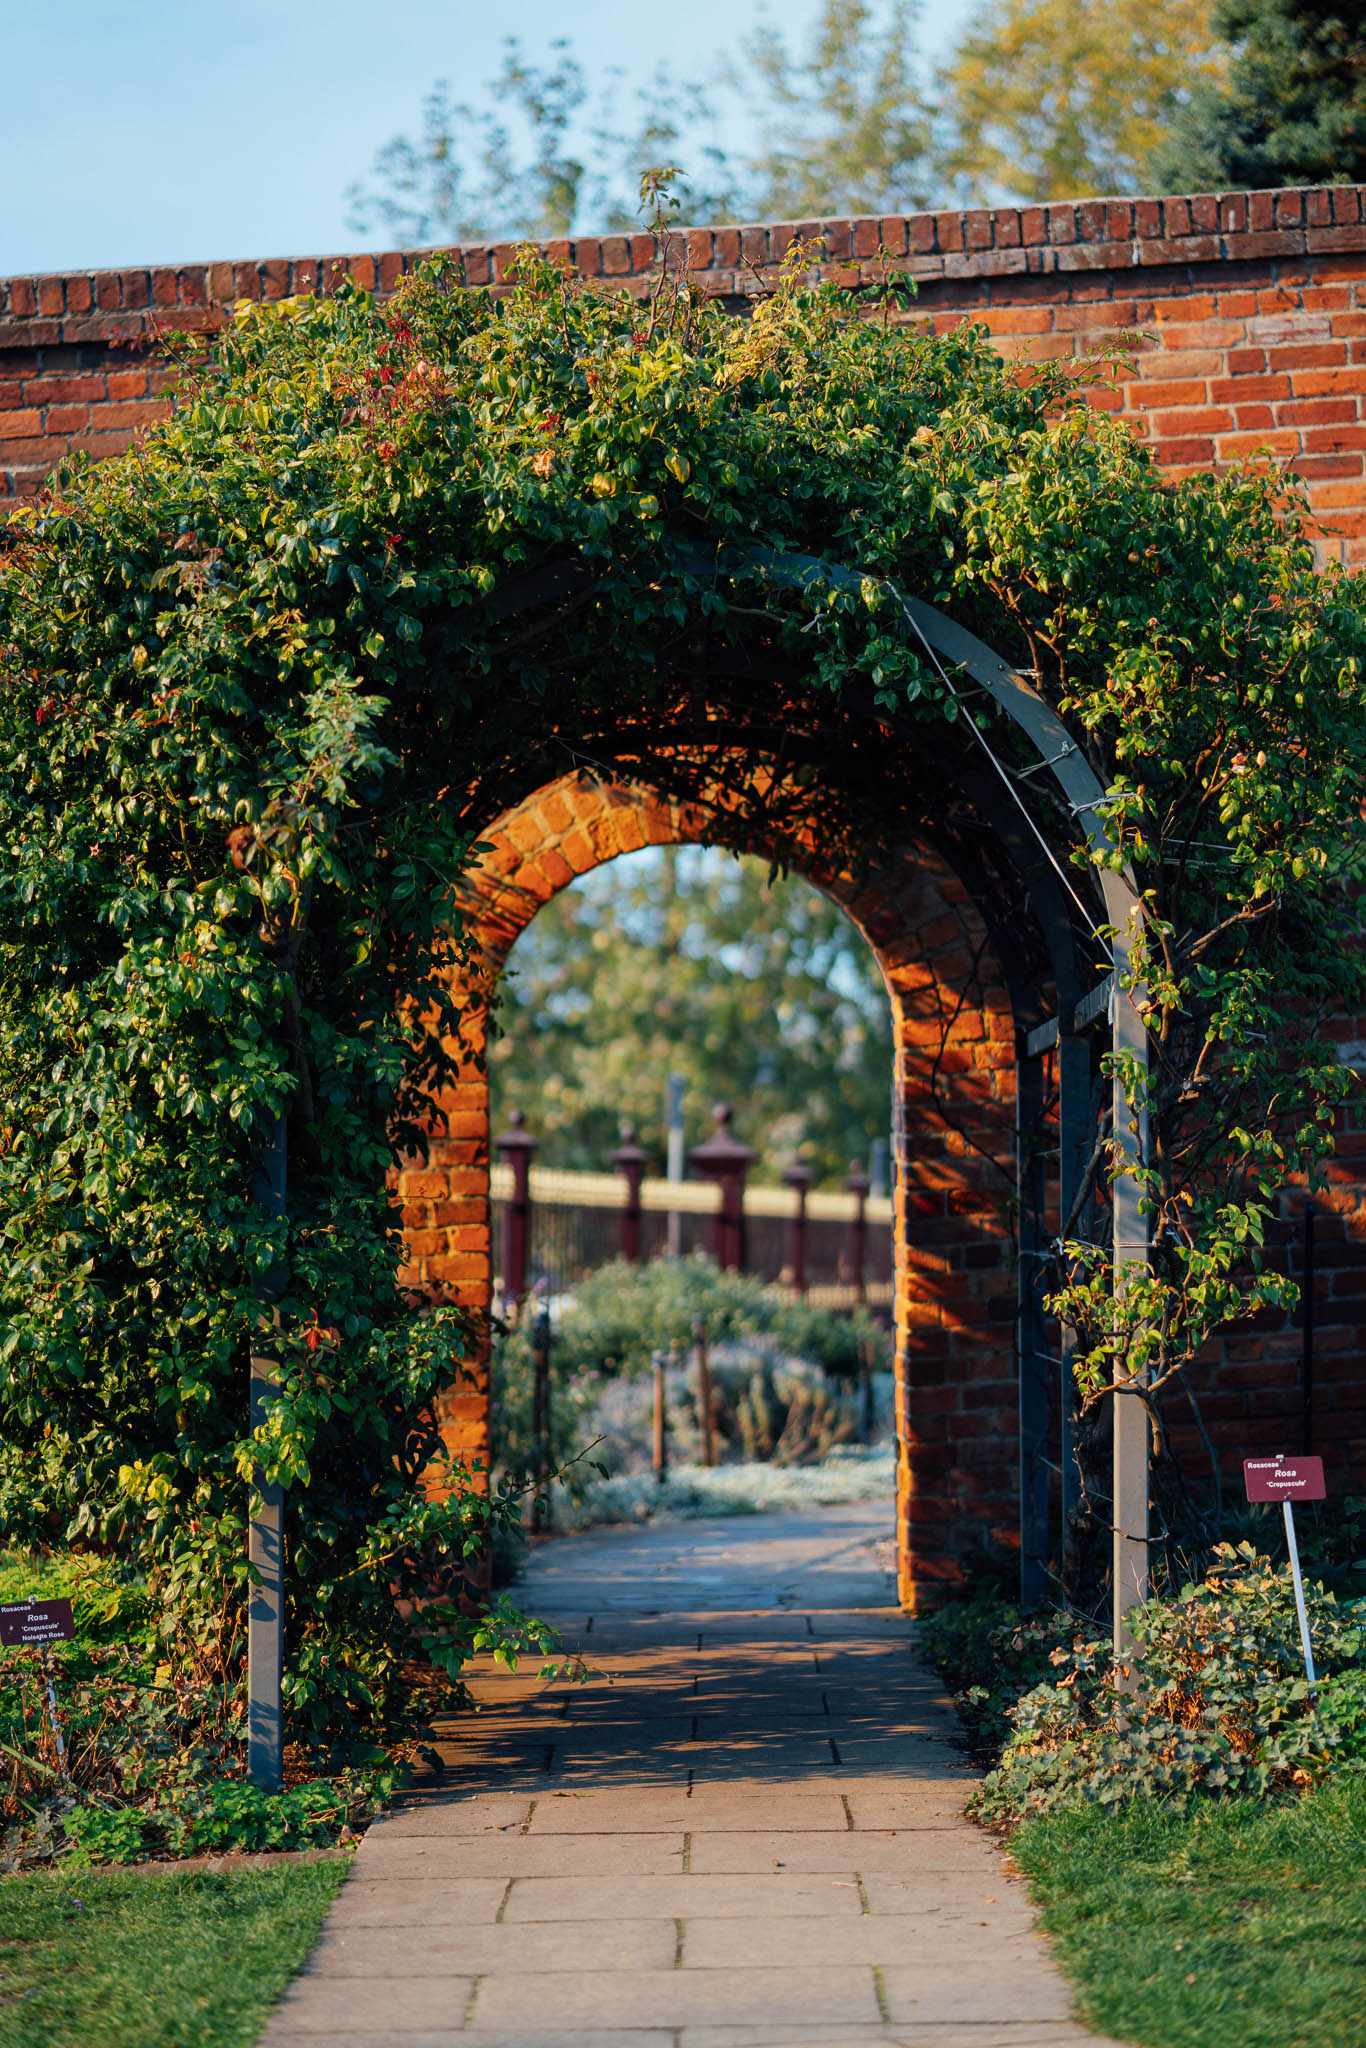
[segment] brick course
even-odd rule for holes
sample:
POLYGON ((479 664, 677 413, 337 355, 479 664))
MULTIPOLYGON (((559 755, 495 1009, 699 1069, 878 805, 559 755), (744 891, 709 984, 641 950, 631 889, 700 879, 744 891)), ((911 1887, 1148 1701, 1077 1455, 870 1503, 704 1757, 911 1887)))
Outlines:
MULTIPOLYGON (((698 287, 739 312, 761 291, 797 236, 822 243, 812 271, 851 286, 874 279, 888 260, 915 279, 920 297, 911 318, 945 330, 968 318, 984 324, 1006 357, 1026 364, 1079 357, 1120 337, 1132 367, 1096 400, 1128 418, 1170 473, 1235 462, 1269 449, 1301 474, 1321 523, 1323 556, 1366 564, 1366 187, 1339 187, 1094 201, 978 211, 689 229, 676 243, 698 287), (1330 437, 1304 408, 1318 401, 1336 405, 1330 437)), ((109 453, 165 410, 165 373, 145 351, 159 329, 213 330, 236 302, 328 291, 344 276, 385 293, 420 259, 411 251, 209 264, 0 280, 0 497, 34 492, 57 461, 74 448, 109 453)), ((643 294, 655 251, 648 235, 567 238, 545 245, 553 258, 626 293, 643 294)), ((469 245, 458 252, 470 285, 506 291, 514 246, 469 245)))

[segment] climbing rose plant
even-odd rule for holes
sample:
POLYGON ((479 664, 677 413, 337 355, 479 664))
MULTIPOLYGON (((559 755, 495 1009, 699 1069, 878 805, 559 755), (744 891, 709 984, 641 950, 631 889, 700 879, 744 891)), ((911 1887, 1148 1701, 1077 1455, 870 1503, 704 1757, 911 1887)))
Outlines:
MULTIPOLYGON (((1278 1186, 1319 1166, 1345 1091, 1320 1024, 1361 990, 1354 936, 1366 759, 1361 584, 1315 571, 1296 488, 1269 469, 1165 482, 1130 434, 1057 368, 1017 377, 973 327, 934 337, 880 293, 806 287, 802 253, 747 324, 702 301, 666 270, 646 305, 565 276, 528 252, 509 295, 475 292, 437 263, 383 305, 348 285, 322 299, 243 308, 210 349, 184 349, 174 415, 122 458, 66 464, 46 499, 11 516, 0 553, 0 1511, 12 1538, 127 1549, 148 1571, 173 1644, 234 1680, 241 1666, 244 1526, 254 1465, 287 1490, 288 1698, 296 1726, 332 1734, 396 1709, 411 1639, 394 1598, 478 1547, 507 1506, 457 1467, 431 1486, 439 1390, 458 1383, 476 1333, 460 1313, 405 1291, 387 1169, 422 1148, 460 1045, 448 969, 465 944, 455 888, 491 818, 538 780, 608 760, 615 729, 661 723, 658 787, 684 774, 667 748, 671 677, 697 633, 799 666, 811 702, 862 701, 889 744, 933 758, 960 705, 905 623, 899 591, 945 607, 1038 677, 1108 788, 1115 861, 1130 862, 1151 919, 1142 968, 1154 1047, 1145 1189, 1156 1239, 1152 1273, 1112 1304, 1102 1270, 1113 1137, 1101 1123, 1064 1306, 1080 1328, 1087 1390, 1141 1363, 1158 1378, 1180 1368, 1218 1323, 1292 1295, 1259 1254, 1278 1186), (246 1385, 268 1298, 280 1387, 253 1436, 246 1385), (800 550, 861 574, 777 584, 753 550, 800 550), (285 1118, 288 1202, 278 1217, 258 1200, 261 1167, 285 1118)), ((1089 889, 1074 822, 1037 777, 1024 786, 1042 831, 1089 889)), ((783 844, 742 758, 733 774, 735 842, 783 844)), ((981 712, 983 739, 1016 766, 1014 737, 981 712)))

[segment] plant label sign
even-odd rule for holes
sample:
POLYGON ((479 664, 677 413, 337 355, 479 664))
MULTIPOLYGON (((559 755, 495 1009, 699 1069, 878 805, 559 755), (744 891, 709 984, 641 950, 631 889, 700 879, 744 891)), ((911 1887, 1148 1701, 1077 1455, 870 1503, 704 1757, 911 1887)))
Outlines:
POLYGON ((1326 1497, 1322 1458, 1310 1456, 1292 1458, 1279 1457, 1244 1460, 1245 1493, 1250 1502, 1297 1501, 1321 1500, 1326 1497))
POLYGON ((1281 1502, 1307 1681, 1312 1688, 1316 1683, 1307 1611, 1305 1603, 1293 1513, 1294 1502, 1325 1499, 1325 1486, 1322 1459, 1313 1456, 1289 1457, 1280 1455, 1270 1458, 1244 1460, 1245 1489, 1249 1502, 1281 1502))
POLYGON ((39 1600, 35 1599, 19 1602, 0 1602, 0 1646, 37 1646, 74 1637, 75 1631, 70 1599, 39 1600))

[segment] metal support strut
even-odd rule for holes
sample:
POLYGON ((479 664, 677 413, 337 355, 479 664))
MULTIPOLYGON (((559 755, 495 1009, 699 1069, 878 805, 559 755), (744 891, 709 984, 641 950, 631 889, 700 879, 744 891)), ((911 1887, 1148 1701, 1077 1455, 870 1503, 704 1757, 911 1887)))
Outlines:
MULTIPOLYGON (((248 1681, 247 1724, 247 1766, 250 1779, 265 1790, 279 1790, 283 1783, 282 1679, 284 1610, 283 1565, 283 1494, 279 1484, 263 1482, 259 1469, 253 1474, 253 1489, 259 1501, 249 1518, 248 1559, 250 1570, 247 1621, 248 1681)), ((272 1222, 284 1216, 286 1207, 286 1121, 282 1114, 275 1119, 258 1164, 253 1188, 259 1207, 272 1222)), ((266 1419, 267 1399, 279 1382, 279 1362, 262 1349, 250 1358, 250 1423, 253 1434, 266 1419)), ((278 1327, 278 1315, 268 1306, 280 1294, 279 1274, 272 1270, 261 1285, 261 1337, 278 1327)))

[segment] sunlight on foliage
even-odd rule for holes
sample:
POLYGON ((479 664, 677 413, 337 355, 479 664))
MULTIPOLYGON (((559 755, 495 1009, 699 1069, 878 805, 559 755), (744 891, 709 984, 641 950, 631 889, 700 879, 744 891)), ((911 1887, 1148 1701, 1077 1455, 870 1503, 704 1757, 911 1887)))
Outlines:
MULTIPOLYGON (((1263 469, 1166 483, 1141 447, 1056 366, 1022 381, 971 326, 943 336, 833 287, 808 289, 802 251, 753 324, 736 323, 664 271, 644 304, 609 295, 526 254, 510 297, 474 293, 437 265, 384 307, 348 285, 317 301, 245 307, 207 359, 187 351, 176 413, 123 458, 68 463, 49 499, 10 518, 0 561, 0 1119, 0 1510, 14 1539, 120 1547, 138 1559, 176 1652, 214 1683, 240 1672, 247 1476, 255 1462, 287 1488, 288 1705, 297 1727, 365 1729, 386 1710, 409 1647, 391 1593, 461 1569, 513 1505, 458 1469, 427 1492, 414 1484, 439 1449, 437 1395, 459 1382, 475 1334, 465 1314, 406 1294, 386 1169, 422 1152, 460 1047, 449 969, 466 944, 455 885, 494 816, 545 780, 602 762, 685 802, 728 777, 727 842, 789 863, 810 817, 811 768, 785 755, 757 782, 745 718, 862 718, 867 783, 823 809, 824 857, 856 866, 894 815, 888 790, 944 790, 956 702, 908 635, 897 589, 950 609, 1038 678, 1111 791, 1107 815, 1149 907, 1153 1279, 1112 1309, 1098 1267, 1113 1140, 1103 1138, 1070 1297, 1093 1387, 1141 1362, 1173 1372, 1230 1316, 1292 1294, 1260 1261, 1277 1187, 1324 1158, 1347 1084, 1321 1023, 1363 993, 1352 943, 1366 759, 1360 583, 1316 573, 1297 487, 1263 469), (248 1424, 247 1366, 268 1275, 276 1275, 281 1386, 256 1437, 248 1424), (289 1213, 268 1221, 252 1193, 265 1133, 287 1114, 289 1213), (676 721, 727 701, 742 735, 725 757, 676 742, 676 721), (777 582, 760 550, 799 551, 859 570, 862 582, 777 582), (700 639, 754 678, 752 699, 688 674, 700 639)), ((1035 780, 1039 827, 1069 856, 1076 827, 1035 780)), ((470 1646, 450 1613, 452 1663, 470 1646)))

